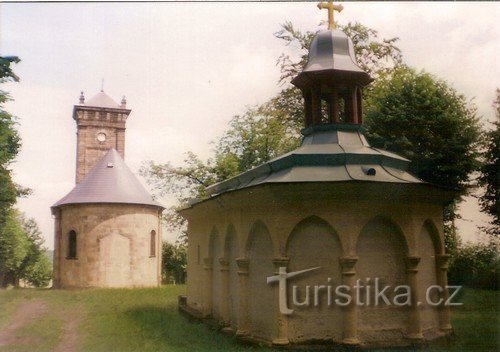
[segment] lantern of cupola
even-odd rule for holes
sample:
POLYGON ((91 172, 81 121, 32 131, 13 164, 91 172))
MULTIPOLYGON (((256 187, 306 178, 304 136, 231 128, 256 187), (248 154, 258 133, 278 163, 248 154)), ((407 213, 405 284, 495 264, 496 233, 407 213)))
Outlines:
POLYGON ((318 33, 311 44, 307 63, 302 72, 291 82, 302 91, 304 100, 305 127, 329 124, 362 124, 362 89, 373 80, 368 73, 358 66, 356 61, 353 42, 345 33, 335 28, 333 20, 333 12, 343 10, 342 5, 334 5, 330 3, 320 3, 318 7, 327 9, 329 13, 329 28, 318 33))

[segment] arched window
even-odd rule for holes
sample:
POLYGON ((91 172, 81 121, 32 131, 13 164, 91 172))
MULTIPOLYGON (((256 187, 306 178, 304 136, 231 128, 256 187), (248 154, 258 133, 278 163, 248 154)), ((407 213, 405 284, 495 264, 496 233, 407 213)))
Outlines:
POLYGON ((75 231, 71 230, 68 234, 68 246, 67 259, 77 259, 77 235, 75 231))
POLYGON ((155 257, 156 255, 156 233, 153 229, 150 234, 150 257, 155 257))

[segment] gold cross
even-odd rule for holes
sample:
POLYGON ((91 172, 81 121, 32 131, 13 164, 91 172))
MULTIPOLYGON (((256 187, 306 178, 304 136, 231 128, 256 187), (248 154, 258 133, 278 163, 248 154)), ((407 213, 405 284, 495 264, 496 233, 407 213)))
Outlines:
POLYGON ((335 5, 334 5, 332 1, 327 1, 329 2, 321 2, 317 5, 320 10, 323 9, 328 9, 328 24, 329 22, 328 29, 331 29, 329 30, 335 29, 334 16, 334 11, 340 12, 343 10, 343 6, 341 4, 335 5))

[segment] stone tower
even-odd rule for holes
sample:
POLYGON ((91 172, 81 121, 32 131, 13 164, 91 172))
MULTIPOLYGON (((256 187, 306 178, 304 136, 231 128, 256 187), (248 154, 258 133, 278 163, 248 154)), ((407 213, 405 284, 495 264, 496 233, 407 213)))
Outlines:
POLYGON ((134 287, 157 286, 161 281, 161 227, 160 220, 163 207, 153 199, 124 162, 125 122, 131 110, 125 109, 125 99, 118 105, 102 91, 86 103, 82 94, 78 105, 74 106, 73 117, 77 124, 77 152, 76 185, 68 194, 52 206, 52 213, 55 219, 55 239, 53 284, 55 288, 82 287, 134 287))
POLYGON ((125 137, 126 122, 131 110, 126 108, 126 100, 124 96, 119 105, 102 90, 97 94, 86 102, 83 93, 80 94, 79 104, 74 106, 73 113, 73 118, 77 124, 77 151, 76 176, 76 183, 79 183, 92 168, 104 155, 108 150, 112 148, 116 149, 120 156, 124 159, 125 137))

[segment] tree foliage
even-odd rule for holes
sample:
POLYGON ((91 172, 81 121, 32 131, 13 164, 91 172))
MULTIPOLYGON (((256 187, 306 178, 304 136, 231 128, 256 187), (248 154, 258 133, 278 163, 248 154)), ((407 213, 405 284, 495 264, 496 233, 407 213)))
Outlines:
POLYGON ((20 214, 20 221, 25 235, 29 243, 27 253, 21 265, 19 276, 35 287, 44 287, 48 285, 52 276, 52 266, 50 261, 46 254, 47 249, 44 245, 45 241, 36 221, 32 218, 27 218, 24 214, 20 214))
POLYGON ((486 228, 487 233, 498 239, 500 236, 500 192, 499 188, 500 182, 500 98, 500 89, 496 90, 496 99, 493 104, 496 119, 493 123, 493 129, 485 134, 485 151, 483 155, 484 160, 480 170, 479 185, 485 188, 484 194, 479 199, 481 209, 492 217, 493 219, 490 227, 486 228))
POLYGON ((162 283, 185 283, 186 276, 187 262, 187 247, 182 244, 172 244, 165 241, 162 245, 162 283))
POLYGON ((399 154, 411 160, 412 171, 421 178, 432 183, 464 191, 469 184, 469 176, 478 166, 480 128, 475 107, 467 102, 464 96, 457 93, 448 83, 429 74, 405 67, 394 70, 390 75, 385 75, 373 83, 372 91, 366 102, 365 126, 372 146, 385 149, 399 154))
MULTIPOLYGON (((17 155, 20 147, 20 138, 16 128, 16 120, 11 114, 4 110, 3 105, 10 100, 9 95, 4 91, 0 89, 0 227, 7 216, 10 208, 15 204, 19 191, 12 179, 11 172, 9 166, 17 155)), ((8 81, 18 81, 19 78, 13 73, 11 65, 20 61, 17 57, 0 57, 0 83, 4 83, 8 81)))
MULTIPOLYGON (((24 215, 13 208, 18 196, 26 195, 31 191, 15 184, 12 179, 11 171, 9 167, 19 152, 21 143, 19 135, 16 129, 16 119, 2 107, 10 98, 6 91, 0 90, 0 288, 4 285, 7 278, 16 286, 21 278, 35 286, 46 286, 51 279, 51 264, 46 256, 42 236, 34 219, 26 219, 24 215)), ((19 77, 12 71, 12 65, 20 61, 18 57, 12 56, 8 57, 0 57, 0 83, 11 81, 19 82, 19 77)))
MULTIPOLYGON (((377 147, 394 152, 411 160, 411 171, 421 179, 434 184, 459 190, 459 195, 465 195, 470 185, 469 179, 471 174, 479 169, 478 163, 481 128, 476 113, 476 108, 446 82, 424 72, 402 66, 395 69, 389 74, 382 75, 373 83, 366 101, 365 125, 367 129, 367 137, 373 147, 377 147)), ((457 216, 456 205, 460 200, 460 196, 444 210, 446 248, 449 253, 455 252, 459 243, 454 222, 457 216)))
POLYGON ((51 263, 45 254, 46 250, 41 233, 34 219, 27 219, 25 215, 14 209, 10 209, 2 227, 0 227, 0 288, 8 283, 18 285, 20 279, 24 279, 27 283, 37 287, 46 286, 50 281, 52 272, 51 263))
POLYGON ((458 251, 453 256, 450 264, 449 275, 449 281, 451 285, 462 285, 470 287, 486 289, 500 289, 500 257, 496 248, 486 244, 469 244, 460 247, 458 251))
POLYGON ((10 209, 0 228, 0 287, 4 286, 4 280, 8 275, 14 279, 13 281, 18 281, 22 268, 23 262, 28 254, 29 246, 29 242, 27 237, 19 220, 19 213, 12 209, 10 209))

